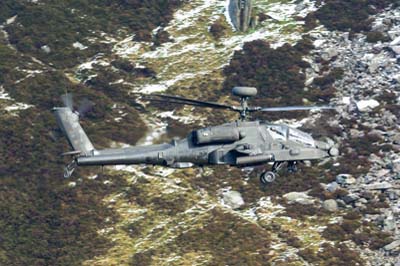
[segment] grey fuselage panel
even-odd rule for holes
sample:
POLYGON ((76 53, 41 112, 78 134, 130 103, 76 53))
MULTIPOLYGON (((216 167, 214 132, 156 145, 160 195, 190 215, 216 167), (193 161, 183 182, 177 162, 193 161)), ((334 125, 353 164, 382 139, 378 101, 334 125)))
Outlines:
POLYGON ((168 144, 164 144, 144 146, 140 146, 118 149, 94 150, 91 156, 78 157, 76 161, 78 165, 105 165, 128 164, 146 164, 161 165, 175 167, 189 163, 195 165, 209 165, 224 164, 241 166, 262 164, 273 161, 289 161, 321 159, 329 156, 327 149, 322 149, 316 146, 313 139, 307 134, 303 132, 285 125, 280 125, 264 123, 257 121, 238 121, 217 126, 201 129, 202 134, 221 134, 216 137, 217 141, 213 142, 211 136, 207 135, 205 139, 210 139, 210 143, 202 144, 198 144, 196 131, 192 132, 187 138, 179 140, 174 140, 168 144), (236 141, 231 141, 232 135, 230 131, 239 131, 240 138, 236 141), (227 141, 223 141, 223 135, 220 135, 226 130, 228 136, 227 141))

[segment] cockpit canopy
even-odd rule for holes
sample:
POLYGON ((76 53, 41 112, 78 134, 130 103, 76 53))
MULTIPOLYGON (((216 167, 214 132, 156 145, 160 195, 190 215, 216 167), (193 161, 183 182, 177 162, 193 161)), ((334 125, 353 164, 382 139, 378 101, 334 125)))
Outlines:
POLYGON ((290 127, 286 125, 268 124, 266 127, 267 131, 271 136, 274 140, 281 140, 285 141, 290 140, 301 144, 310 147, 315 147, 315 142, 311 135, 297 129, 293 128, 290 127))

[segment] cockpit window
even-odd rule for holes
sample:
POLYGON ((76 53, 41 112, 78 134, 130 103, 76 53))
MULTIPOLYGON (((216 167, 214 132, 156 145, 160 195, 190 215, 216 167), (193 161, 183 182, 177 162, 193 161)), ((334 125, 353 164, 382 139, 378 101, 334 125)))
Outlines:
POLYGON ((308 134, 297 129, 284 125, 267 125, 266 128, 271 137, 276 140, 285 140, 283 141, 289 140, 300 143, 301 144, 312 147, 315 147, 315 143, 313 138, 308 134))
POLYGON ((287 138, 287 131, 288 127, 283 125, 267 125, 267 129, 268 133, 272 136, 273 139, 286 140, 287 138))
POLYGON ((292 128, 290 128, 289 133, 289 139, 293 141, 298 142, 307 146, 309 146, 314 147, 315 145, 314 139, 308 134, 299 130, 292 128))

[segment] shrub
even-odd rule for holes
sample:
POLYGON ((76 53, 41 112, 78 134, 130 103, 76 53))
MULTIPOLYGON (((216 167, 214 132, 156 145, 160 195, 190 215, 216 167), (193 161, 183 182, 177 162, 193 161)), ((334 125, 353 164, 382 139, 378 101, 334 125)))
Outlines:
POLYGON ((306 27, 309 29, 315 27, 317 18, 328 30, 335 30, 359 32, 370 30, 372 20, 369 19, 369 16, 377 13, 381 10, 396 2, 396 0, 351 0, 347 1, 339 0, 327 0, 323 6, 316 11, 309 14, 306 18, 306 27))
POLYGON ((227 29, 228 29, 224 22, 221 18, 217 20, 210 26, 209 33, 210 31, 211 35, 216 39, 219 39, 226 34, 227 29))
POLYGON ((382 42, 386 42, 390 40, 390 38, 386 35, 385 35, 381 32, 373 31, 366 33, 367 39, 366 37, 367 42, 373 43, 382 42))

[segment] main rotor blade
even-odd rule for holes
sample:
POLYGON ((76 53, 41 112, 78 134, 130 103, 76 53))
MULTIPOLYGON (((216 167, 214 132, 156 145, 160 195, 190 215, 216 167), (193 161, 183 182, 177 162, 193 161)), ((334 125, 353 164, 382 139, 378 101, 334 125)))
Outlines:
POLYGON ((190 103, 181 101, 177 101, 162 99, 149 98, 145 100, 149 100, 153 102, 168 103, 172 104, 187 105, 200 107, 204 107, 203 105, 195 103, 190 103))
POLYGON ((334 107, 330 106, 289 106, 285 107, 274 107, 262 108, 258 110, 260 111, 267 112, 271 112, 290 111, 298 111, 317 110, 330 110, 335 109, 334 107))
POLYGON ((217 103, 215 102, 211 102, 198 100, 190 99, 178 96, 167 95, 159 94, 139 94, 147 100, 160 101, 160 99, 155 99, 152 97, 166 98, 164 99, 174 100, 172 101, 165 101, 167 102, 179 104, 191 105, 200 107, 204 107, 217 108, 224 109, 235 110, 235 107, 224 104, 217 103))

